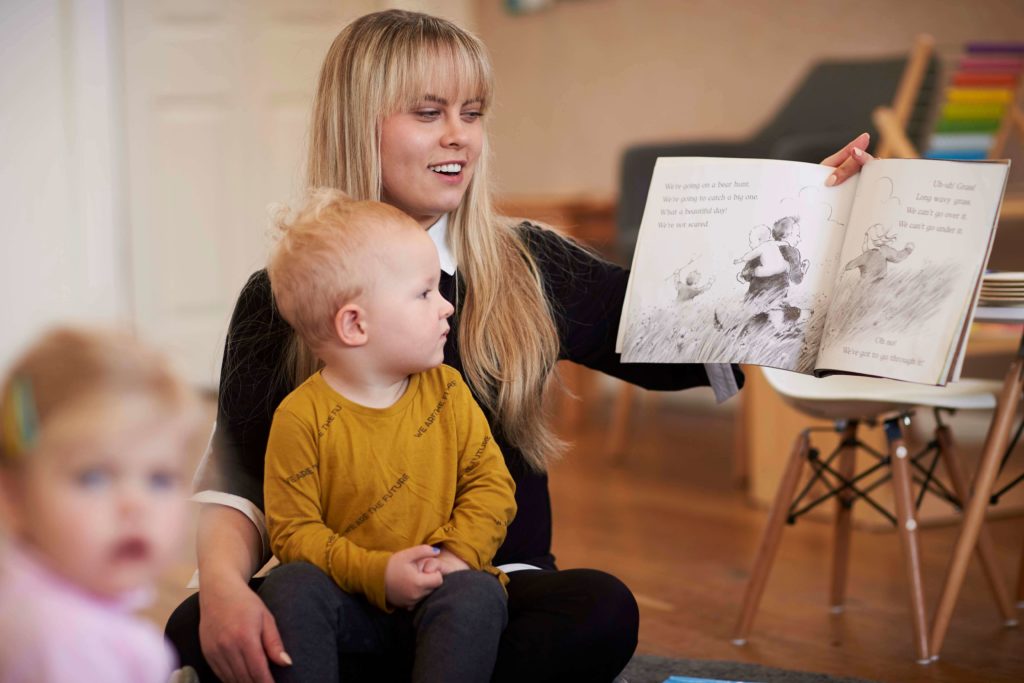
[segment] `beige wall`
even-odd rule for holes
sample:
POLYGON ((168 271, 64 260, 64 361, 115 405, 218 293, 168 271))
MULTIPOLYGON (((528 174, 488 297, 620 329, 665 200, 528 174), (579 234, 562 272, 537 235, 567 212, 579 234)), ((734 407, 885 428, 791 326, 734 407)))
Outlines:
POLYGON ((499 191, 511 193, 614 193, 616 185, 616 164, 622 148, 634 142, 744 136, 768 118, 813 61, 822 57, 880 56, 904 52, 919 31, 936 36, 940 49, 956 52, 965 40, 1024 40, 1024 2, 1020 0, 803 0, 770 3, 757 0, 561 0, 545 11, 523 16, 508 15, 499 0, 477 0, 477 30, 490 49, 497 74, 498 98, 492 128, 499 191))

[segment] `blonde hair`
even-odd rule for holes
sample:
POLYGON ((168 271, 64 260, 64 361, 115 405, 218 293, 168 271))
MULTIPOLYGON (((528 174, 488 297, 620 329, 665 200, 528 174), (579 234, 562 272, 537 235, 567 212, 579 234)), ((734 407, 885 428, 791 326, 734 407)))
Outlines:
POLYGON ((372 284, 373 270, 365 265, 385 239, 404 230, 423 232, 418 224, 400 210, 382 202, 353 200, 341 191, 331 188, 314 188, 309 191, 306 201, 293 215, 279 214, 276 225, 282 235, 270 254, 267 268, 274 300, 280 313, 307 345, 315 349, 335 341, 334 319, 338 310, 364 292, 372 284))
MULTIPOLYGON (((527 464, 542 472, 564 446, 549 427, 543 398, 559 355, 560 341, 537 263, 520 238, 514 222, 494 213, 488 183, 488 148, 486 135, 475 172, 459 207, 449 217, 448 234, 465 287, 458 325, 458 341, 464 373, 478 399, 494 418, 495 428, 522 452, 527 464)), ((343 29, 329 49, 322 68, 312 114, 307 185, 335 187, 358 199, 381 200, 383 192, 380 156, 380 132, 384 118, 412 106, 431 89, 445 84, 480 101, 483 112, 493 101, 493 77, 490 63, 481 41, 447 20, 407 11, 391 10, 363 16, 343 29)), ((310 350, 294 339, 290 354, 295 384, 317 369, 310 350)))
MULTIPOLYGON (((98 432, 116 430, 123 416, 107 413, 111 406, 150 411, 151 416, 165 422, 180 421, 181 427, 191 435, 198 426, 197 402, 192 391, 177 378, 164 357, 123 332, 64 327, 47 332, 15 362, 4 381, 0 397, 0 466, 17 467, 53 434, 61 434, 63 425, 72 423, 80 427, 87 416, 98 432)), ((73 437, 87 441, 90 435, 77 432, 73 437)))

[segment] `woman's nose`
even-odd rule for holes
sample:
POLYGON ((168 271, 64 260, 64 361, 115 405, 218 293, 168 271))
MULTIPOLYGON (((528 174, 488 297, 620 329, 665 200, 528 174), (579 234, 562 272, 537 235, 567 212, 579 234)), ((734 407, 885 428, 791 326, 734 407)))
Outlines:
POLYGON ((449 318, 453 314, 454 310, 454 306, 446 300, 442 300, 444 301, 441 312, 441 317, 445 319, 449 318))
POLYGON ((466 136, 467 134, 466 125, 459 116, 452 117, 447 120, 442 138, 442 146, 449 148, 462 148, 466 143, 466 136))

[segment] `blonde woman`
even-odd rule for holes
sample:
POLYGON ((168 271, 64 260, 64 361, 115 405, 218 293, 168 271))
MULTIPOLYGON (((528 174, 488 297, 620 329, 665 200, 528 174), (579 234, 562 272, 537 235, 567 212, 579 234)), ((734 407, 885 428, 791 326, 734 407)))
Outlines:
MULTIPOLYGON (((508 624, 500 644, 493 681, 612 680, 630 659, 637 642, 639 611, 630 590, 612 575, 589 569, 557 570, 551 550, 551 510, 546 471, 562 447, 546 422, 543 398, 557 360, 567 359, 653 389, 680 389, 709 383, 708 371, 701 365, 621 365, 613 347, 628 275, 547 229, 497 216, 489 196, 485 123, 493 97, 492 72, 481 41, 448 21, 395 9, 361 17, 341 31, 325 57, 313 109, 307 184, 334 187, 357 199, 382 200, 404 211, 426 229, 438 248, 442 268, 440 290, 456 309, 445 350, 445 363, 460 370, 487 416, 515 483, 518 513, 493 561, 508 574, 508 624)), ((318 368, 314 358, 275 311, 265 270, 247 281, 233 315, 225 347, 217 427, 208 462, 199 476, 196 499, 203 503, 198 542, 201 592, 178 607, 166 629, 185 663, 197 667, 202 680, 271 681, 271 671, 301 654, 334 660, 346 680, 407 680, 411 646, 399 635, 385 632, 357 648, 340 644, 347 614, 325 612, 319 583, 277 602, 293 605, 295 619, 323 623, 320 639, 282 643, 277 624, 258 596, 259 582, 249 578, 268 557, 262 510, 263 459, 273 411, 280 400, 318 368)), ((853 175, 867 157, 865 134, 824 162, 837 168, 829 185, 853 175)), ((713 374, 723 384, 736 383, 739 373, 718 367, 713 374)))

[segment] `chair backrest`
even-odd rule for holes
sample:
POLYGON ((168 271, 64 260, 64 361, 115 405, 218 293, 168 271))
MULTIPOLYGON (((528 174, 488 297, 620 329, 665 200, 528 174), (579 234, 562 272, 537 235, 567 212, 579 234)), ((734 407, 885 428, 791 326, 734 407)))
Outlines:
MULTIPOLYGON (((814 65, 773 119, 760 130, 756 137, 769 146, 787 135, 832 132, 846 134, 853 131, 871 130, 871 113, 877 105, 891 103, 894 99, 908 59, 902 58, 859 61, 843 61, 825 60, 814 65)), ((928 116, 937 85, 938 61, 932 58, 926 71, 910 114, 906 128, 912 140, 918 141, 924 138, 928 116)), ((817 162, 819 159, 792 159, 817 162)))

